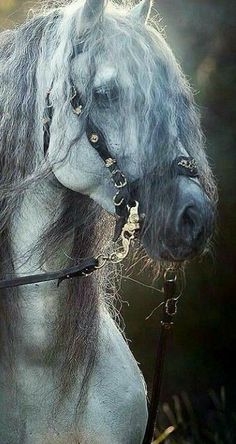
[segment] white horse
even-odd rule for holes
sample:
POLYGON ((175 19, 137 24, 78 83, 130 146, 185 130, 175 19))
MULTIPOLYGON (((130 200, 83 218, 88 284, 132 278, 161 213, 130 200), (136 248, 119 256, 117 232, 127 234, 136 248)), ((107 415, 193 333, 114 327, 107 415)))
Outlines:
MULTIPOLYGON (((131 183, 136 182, 137 194, 145 219, 141 241, 149 256, 157 262, 162 260, 181 261, 192 257, 204 250, 211 235, 215 194, 214 182, 205 156, 201 129, 191 90, 163 37, 150 21, 151 0, 144 0, 133 8, 102 0, 77 1, 67 5, 45 10, 15 30, 2 32, 0 47, 0 141, 1 180, 0 185, 1 215, 1 276, 33 274, 73 265, 78 258, 98 254, 110 235, 114 217, 114 189, 107 169, 84 132, 84 118, 89 115, 104 135, 110 151, 131 183), (197 161, 199 177, 195 179, 173 176, 171 169, 172 161, 180 155, 193 157, 197 161), (45 157, 43 146, 43 117, 46 95, 49 89, 53 110, 48 151, 45 157), (70 102, 72 81, 83 98, 86 107, 80 118, 73 112, 70 102)), ((106 294, 107 280, 98 270, 93 277, 63 282, 58 289, 56 282, 37 284, 1 292, 0 325, 0 444, 86 443, 91 444, 138 444, 142 442, 147 419, 146 389, 140 370, 110 312, 106 294)))

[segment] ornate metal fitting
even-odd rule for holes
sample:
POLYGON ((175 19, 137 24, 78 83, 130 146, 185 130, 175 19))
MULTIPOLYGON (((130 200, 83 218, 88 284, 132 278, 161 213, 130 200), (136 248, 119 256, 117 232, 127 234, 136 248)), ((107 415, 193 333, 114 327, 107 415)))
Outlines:
POLYGON ((96 143, 99 141, 99 137, 98 134, 94 133, 92 133, 89 138, 90 142, 95 144, 96 143))
POLYGON ((105 162, 105 166, 108 168, 109 168, 118 162, 115 161, 117 160, 112 158, 107 158, 105 162))
POLYGON ((91 273, 83 272, 81 273, 83 277, 88 277, 90 274, 91 273))
POLYGON ((121 235, 121 245, 118 245, 116 249, 111 254, 107 255, 102 254, 97 257, 98 264, 96 268, 99 269, 103 267, 108 261, 112 263, 117 264, 123 261, 128 255, 131 243, 135 237, 135 233, 140 229, 139 208, 139 204, 136 200, 133 207, 128 206, 128 210, 129 214, 127 221, 122 230, 121 235))
POLYGON ((139 202, 135 201, 135 205, 131 207, 128 206, 129 214, 129 216, 127 222, 124 226, 123 231, 134 235, 135 231, 140 229, 140 225, 139 208, 139 202))
POLYGON ((119 189, 120 188, 122 188, 126 186, 127 184, 127 180, 123 173, 119 170, 116 170, 112 172, 112 174, 114 182, 115 187, 119 189), (119 174, 119 181, 116 181, 114 177, 116 176, 114 175, 116 175, 119 174))
POLYGON ((177 280, 177 274, 176 270, 170 267, 171 268, 166 269, 164 273, 164 280, 167 281, 172 281, 176 282, 177 280))
POLYGON ((130 246, 132 241, 135 237, 135 233, 140 229, 139 208, 139 203, 135 200, 135 205, 131 207, 129 206, 128 205, 128 210, 129 214, 128 219, 122 230, 121 235, 121 246, 116 249, 111 255, 111 261, 114 263, 118 263, 124 260, 127 256, 129 252, 130 246))
POLYGON ((49 122, 50 124, 51 119, 48 117, 44 117, 42 120, 44 126, 48 124, 49 122))
POLYGON ((190 159, 192 160, 186 159, 182 159, 178 162, 178 166, 180 166, 189 170, 190 170, 191 173, 195 172, 197 168, 197 165, 195 159, 190 159))
POLYGON ((81 115, 83 108, 83 106, 81 105, 77 106, 79 107, 73 108, 73 112, 77 115, 79 115, 77 116, 81 115))
POLYGON ((175 316, 177 313, 177 299, 175 298, 170 298, 172 299, 168 299, 165 304, 165 311, 168 316, 175 316))
POLYGON ((97 259, 98 265, 94 267, 96 268, 94 269, 100 269, 104 267, 107 262, 108 260, 109 262, 109 256, 107 255, 101 254, 95 259, 97 259))
POLYGON ((120 193, 119 190, 113 198, 113 202, 116 207, 117 207, 121 206, 124 201, 124 198, 123 197, 119 198, 121 199, 117 201, 117 198, 120 197, 119 194, 120 193))

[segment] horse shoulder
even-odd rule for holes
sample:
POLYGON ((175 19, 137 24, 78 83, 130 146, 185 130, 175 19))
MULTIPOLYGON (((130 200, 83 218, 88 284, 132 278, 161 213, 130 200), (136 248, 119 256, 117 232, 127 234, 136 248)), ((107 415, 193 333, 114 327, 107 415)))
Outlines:
POLYGON ((102 311, 101 316, 101 323, 98 355, 96 365, 90 383, 87 408, 83 416, 83 425, 82 429, 85 437, 87 433, 90 437, 89 441, 82 439, 82 442, 97 444, 101 443, 108 444, 111 442, 114 444, 136 444, 141 443, 146 426, 147 416, 146 389, 143 377, 139 368, 128 346, 121 333, 110 316, 106 311, 102 311), (91 437, 94 431, 94 438, 91 437))

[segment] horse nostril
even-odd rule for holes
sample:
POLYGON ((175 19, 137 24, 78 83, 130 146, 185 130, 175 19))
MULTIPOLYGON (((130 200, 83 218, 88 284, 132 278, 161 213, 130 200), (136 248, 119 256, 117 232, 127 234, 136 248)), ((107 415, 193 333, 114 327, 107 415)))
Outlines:
POLYGON ((197 244, 202 241, 204 233, 204 227, 202 218, 201 213, 194 205, 187 205, 183 211, 179 219, 179 231, 182 235, 183 239, 186 243, 193 244, 197 244))

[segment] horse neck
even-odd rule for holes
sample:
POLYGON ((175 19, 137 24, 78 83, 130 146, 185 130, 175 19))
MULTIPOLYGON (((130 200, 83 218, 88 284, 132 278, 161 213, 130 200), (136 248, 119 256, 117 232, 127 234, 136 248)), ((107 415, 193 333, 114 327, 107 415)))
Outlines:
MULTIPOLYGON (((53 223, 55 204, 60 196, 61 190, 55 190, 48 181, 42 185, 33 186, 31 190, 26 193, 23 199, 19 210, 14 215, 10 228, 11 248, 14 270, 17 275, 26 274, 35 274, 44 271, 48 271, 52 268, 66 266, 69 260, 69 250, 72 244, 67 241, 61 244, 61 254, 56 254, 47 262, 41 264, 41 251, 36 246, 45 230, 48 227, 53 223), (66 250, 68 254, 66 256, 66 250)), ((61 211, 58 207, 56 211, 61 211)))
MULTIPOLYGON (((51 210, 55 196, 54 192, 48 184, 44 184, 44 188, 39 190, 35 187, 25 195, 19 210, 13 218, 10 229, 11 248, 12 260, 15 274, 19 276, 27 274, 36 274, 51 270, 54 266, 56 270, 62 266, 67 266, 69 260, 64 253, 68 252, 69 246, 68 241, 61 245, 61 253, 54 256, 51 261, 46 261, 42 265, 40 252, 35 247, 45 229, 52 221, 52 214, 51 210), (43 199, 38 196, 43 194, 43 199)), ((32 357, 36 357, 40 359, 40 355, 45 355, 46 351, 53 346, 55 339, 53 332, 53 327, 59 314, 61 299, 66 296, 67 288, 67 282, 63 283, 62 287, 57 289, 56 282, 49 282, 38 285, 38 284, 20 287, 18 293, 19 324, 17 329, 18 341, 21 345, 17 349, 21 358, 26 353, 32 357)))

